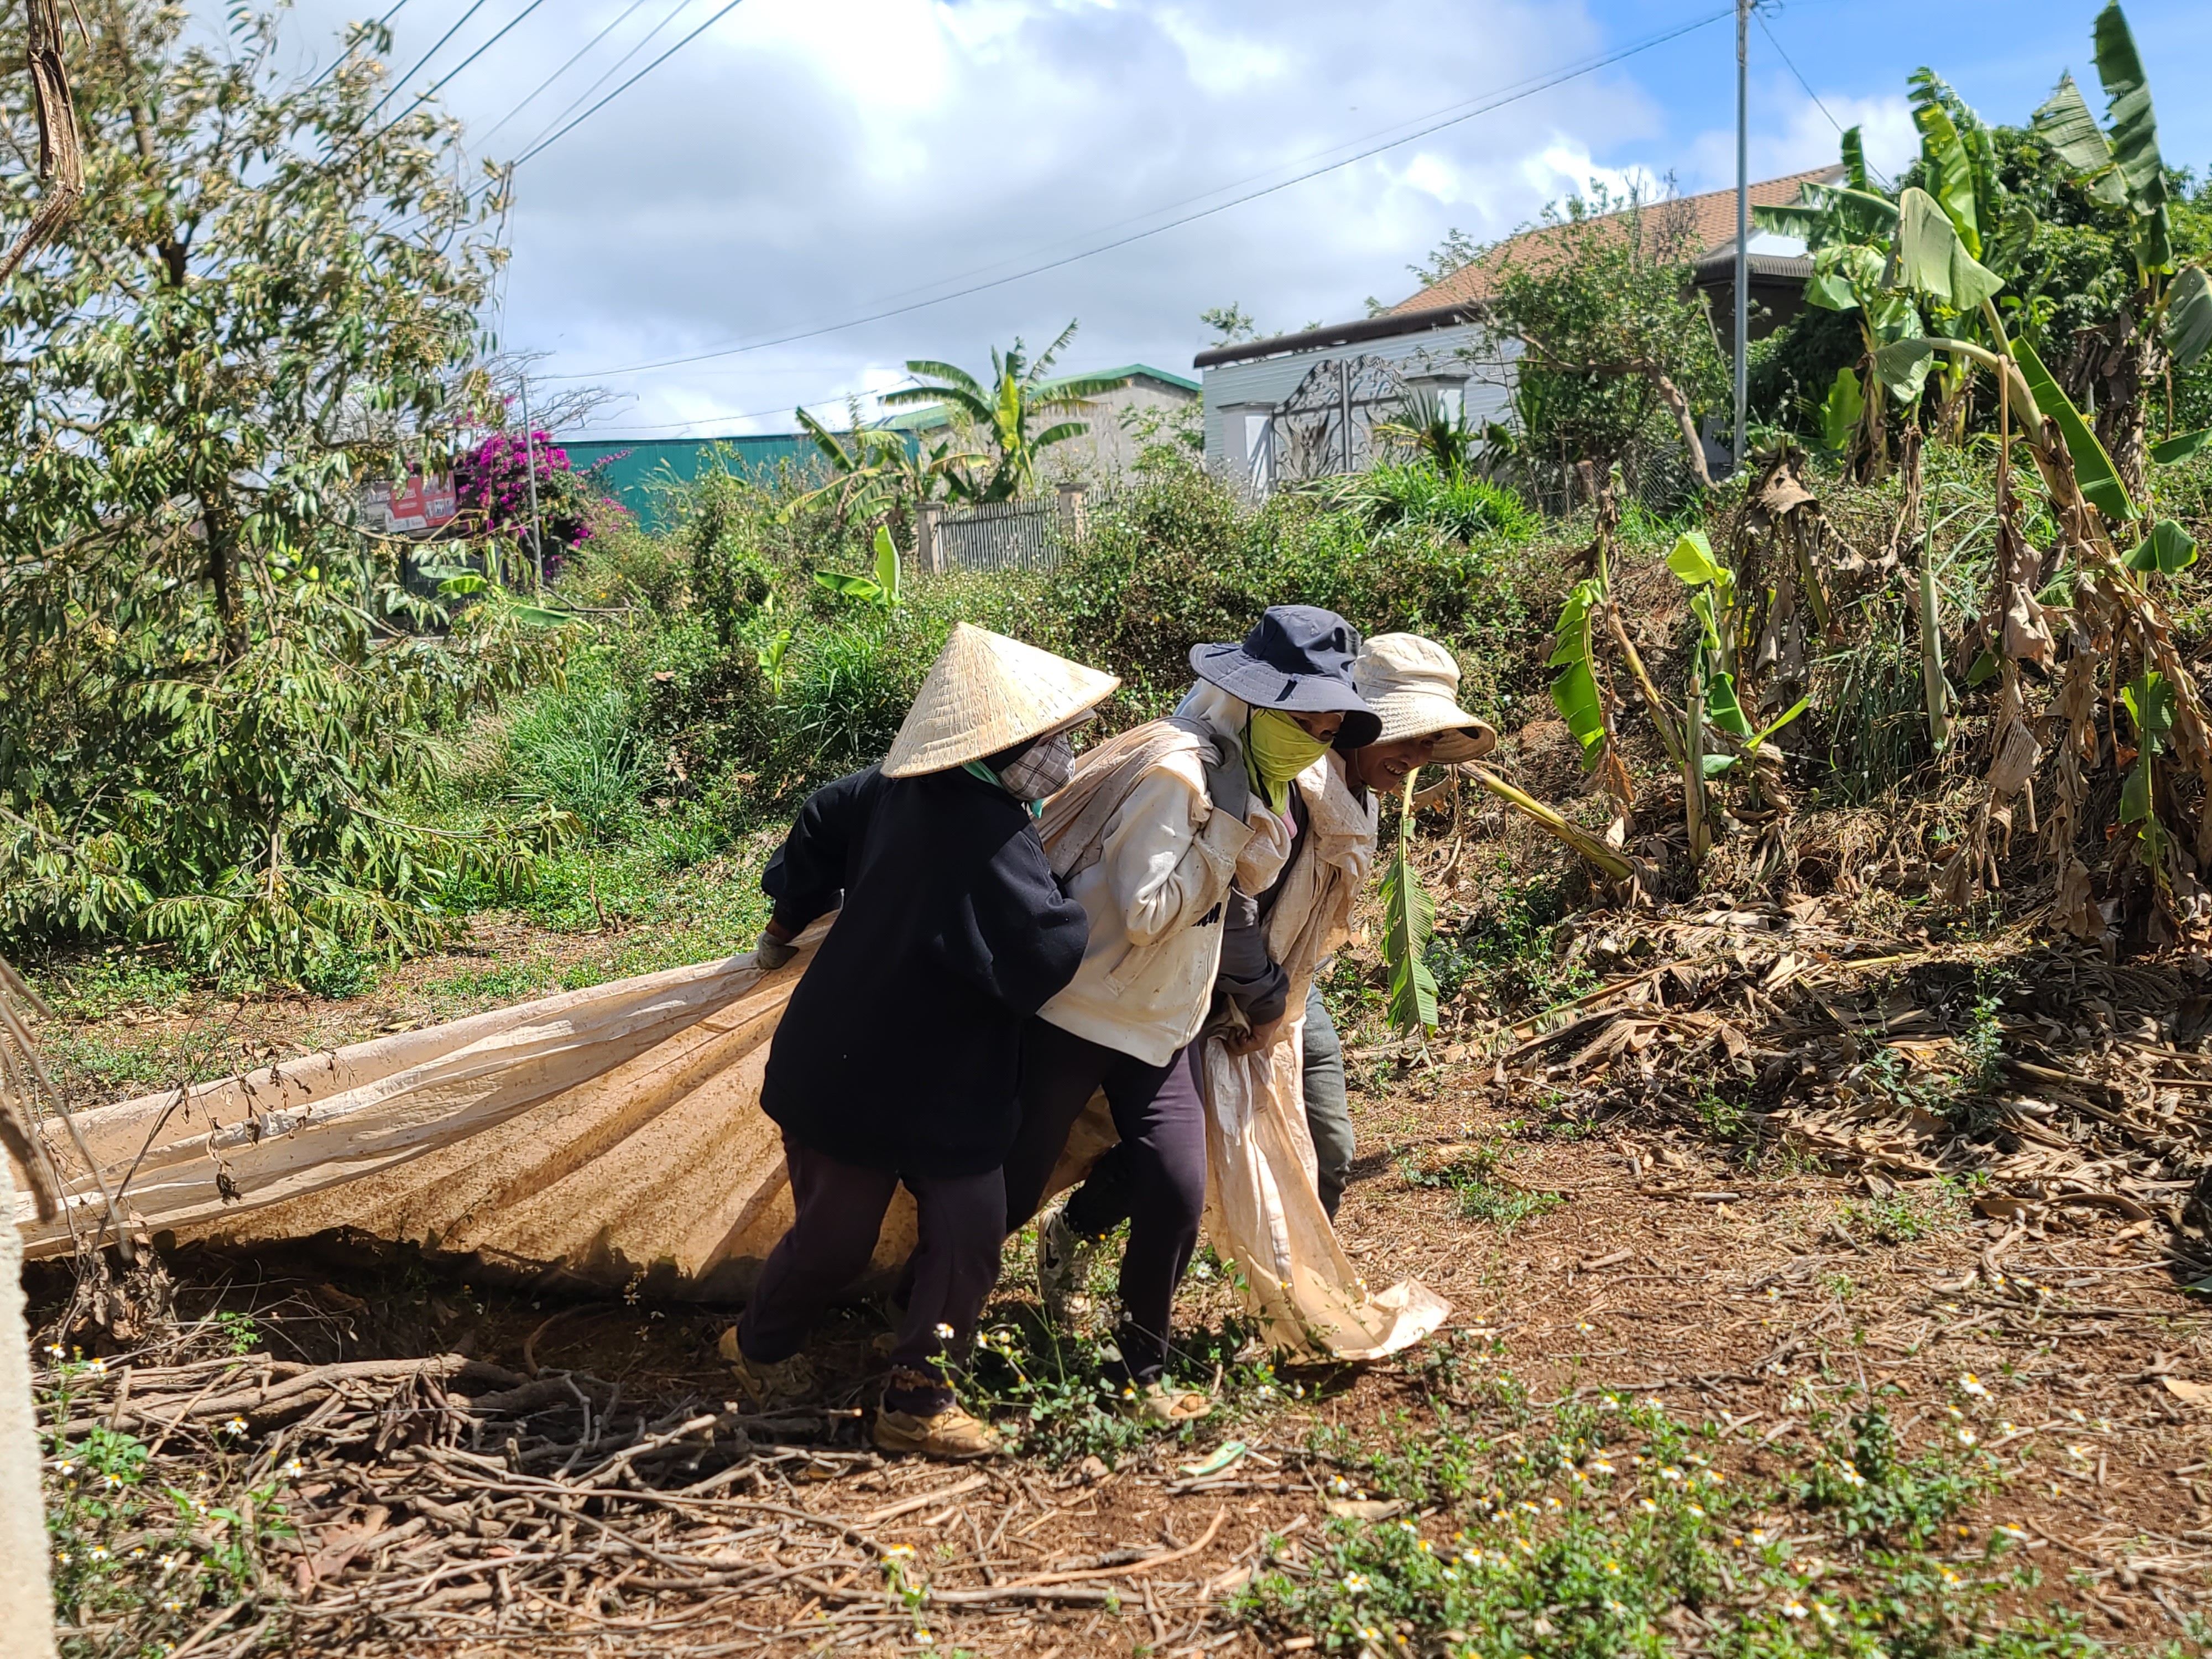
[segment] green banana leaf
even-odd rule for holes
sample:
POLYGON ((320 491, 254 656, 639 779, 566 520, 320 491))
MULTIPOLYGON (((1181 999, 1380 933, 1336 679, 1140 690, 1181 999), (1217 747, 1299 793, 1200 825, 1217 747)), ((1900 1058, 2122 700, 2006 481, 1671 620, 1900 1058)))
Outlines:
POLYGON ((2159 465, 2174 465, 2191 459, 2212 442, 2212 427, 2174 436, 2150 447, 2148 453, 2152 460, 2159 465))
POLYGON ((2167 185, 2148 78, 2118 0, 2110 0, 2094 21, 2095 60, 2099 78, 2108 100, 2109 143, 2115 167, 2127 185, 2131 205, 2146 213, 2163 209, 2167 198, 2167 185))
POLYGON ((1922 170, 1930 194, 1941 204, 1969 254, 1978 259, 1983 252, 1972 165, 1966 143, 1940 94, 1944 84, 1932 71, 1923 67, 1910 77, 1914 121, 1922 136, 1922 170))
POLYGON ((2083 497, 2114 523, 2138 518, 2138 511, 2122 483, 2109 456, 2088 424, 2066 396, 2027 340, 2014 341, 2013 353, 2039 410, 2057 421, 2083 497))
POLYGON ((2101 204, 2115 207, 2125 205, 2126 183, 2114 167, 2112 147, 2070 73, 2063 76, 2051 98, 2033 113, 2033 129, 2101 204))
POLYGON ((1905 188, 1899 200, 1898 226, 1885 278, 1886 285, 1926 295, 1952 311, 1973 310, 2002 289, 2003 281, 1976 259, 1942 204, 1926 191, 1914 186, 1905 188))
POLYGON ((1723 571, 1713 554, 1708 536, 1703 531, 1689 531, 1682 533, 1666 559, 1669 568, 1686 583, 1694 586, 1718 581, 1723 571))
POLYGON ((2123 562, 2130 568, 2142 573, 2156 572, 2171 577, 2197 561, 2197 546, 2191 535, 2178 522, 2169 520, 2158 522, 2142 541, 2125 555, 2123 562))
POLYGON ((1592 609, 1602 598, 1595 579, 1579 581, 1568 596, 1558 623, 1555 647, 1547 665, 1561 670, 1550 686, 1553 701, 1579 744, 1585 770, 1595 767, 1605 737, 1604 714, 1592 659, 1592 609))
POLYGON ((2191 368, 2212 344, 2212 283, 2203 266, 2192 264, 2183 267, 2169 288, 2164 327, 2165 343, 2177 371, 2191 368))
POLYGON ((1869 175, 1864 154, 1861 126, 1856 125, 1841 134, 1840 148, 1841 160, 1845 171, 1847 185, 1850 188, 1863 193, 1869 190, 1869 175))
POLYGON ((1382 878, 1380 894, 1383 905, 1382 951, 1389 976, 1389 1020, 1394 1030, 1415 1036, 1437 1024, 1437 986, 1425 958, 1434 933, 1434 906, 1412 865, 1410 854, 1414 777, 1408 775, 1402 801, 1397 848, 1382 878))
POLYGON ((873 545, 875 556, 875 582, 886 608, 896 608, 900 599, 900 562, 896 545, 886 526, 878 526, 875 532, 873 545))
POLYGON ((1864 416, 1864 397, 1859 377, 1851 368, 1838 368, 1833 384, 1819 408, 1823 446, 1829 452, 1840 452, 1848 448, 1864 416))

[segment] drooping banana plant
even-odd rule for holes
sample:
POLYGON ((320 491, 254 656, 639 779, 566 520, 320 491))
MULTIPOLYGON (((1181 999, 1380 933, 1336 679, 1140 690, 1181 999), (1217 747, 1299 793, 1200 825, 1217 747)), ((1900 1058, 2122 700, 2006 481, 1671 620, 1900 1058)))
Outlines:
POLYGON ((1383 910, 1382 952, 1389 975, 1388 1018, 1391 1027, 1410 1040, 1419 1041, 1437 1024, 1437 986, 1426 957, 1434 935, 1435 906, 1411 860, 1415 776, 1408 775, 1401 802, 1396 845, 1379 884, 1383 910))
POLYGON ((2063 925, 2085 938, 2100 936, 2107 926, 2076 844, 2087 792, 2084 771, 2103 754, 2096 723, 2100 673, 2129 689, 2114 699, 2134 728, 2134 751, 2123 757, 2114 725, 2112 764, 2128 767, 2115 834, 2115 876, 2124 890, 2139 875, 2148 889, 2151 935, 2169 937, 2183 879, 2212 869, 2212 811, 2199 810, 2193 844, 2185 851, 2171 831, 2178 805, 2160 794, 2158 757, 2167 753, 2197 775, 2212 800, 2212 739, 2200 693, 2173 643, 2172 626, 2153 589, 2194 560, 2194 543, 2179 524, 2154 520, 2147 502, 2027 341, 2008 340, 1993 300, 2002 282, 1972 258, 1947 216, 1923 192, 1908 189, 1900 203, 1900 230, 1887 281, 1919 294, 1946 290, 1955 309, 1978 303, 1990 345, 1947 337, 1897 343, 1883 350, 1890 360, 1937 351, 1990 369, 2000 386, 1996 508, 1996 551, 1990 602, 1975 624, 1998 685, 1986 793, 1945 873, 1944 896, 1959 904, 1998 878, 1993 837, 2009 838, 2016 798, 2035 822, 2033 777, 2042 757, 2020 672, 2021 663, 2057 667, 2061 633, 2074 641, 2055 709, 2065 722, 2048 845, 2059 863, 2056 910, 2063 925), (2071 605, 2062 628, 2039 592, 2056 566, 2028 545, 2021 528, 2010 458, 2016 441, 2033 461, 2073 572, 2071 605))

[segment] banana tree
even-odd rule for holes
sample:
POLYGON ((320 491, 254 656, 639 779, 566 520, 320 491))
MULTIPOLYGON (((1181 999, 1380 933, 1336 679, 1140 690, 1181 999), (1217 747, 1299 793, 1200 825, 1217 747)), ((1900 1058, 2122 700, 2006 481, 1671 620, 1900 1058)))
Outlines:
POLYGON ((1956 309, 1978 305, 1992 345, 1946 337, 1899 342, 1885 349, 1891 373, 1907 355, 1940 353, 1989 368, 2000 387, 1995 568, 1990 604, 1978 621, 1984 659, 1999 683, 1987 791, 1947 872, 1946 896, 1961 902, 1996 872, 1992 836, 2009 836, 2014 797, 2025 797, 2033 822, 2033 777, 2043 752, 2027 710, 2018 665, 2056 667, 2061 631, 2075 641, 2056 709, 2063 725, 2057 793, 2045 830, 2059 865, 2056 914, 2072 932, 2094 938, 2106 927, 2075 842, 2089 792, 2083 769, 2098 757, 2098 665, 2109 665, 2113 684, 2130 670, 2119 698, 2137 734, 2135 751, 2114 762, 2135 763, 2123 784, 2116 850, 2123 884, 2131 868, 2147 876, 2153 933, 2168 928, 2181 878, 2212 871, 2212 813, 2200 810, 2192 851, 2185 854, 2161 813, 2155 757, 2169 751, 2212 791, 2212 736, 2199 690, 2173 645, 2172 630, 2154 592, 2195 561, 2195 543, 2179 523, 2154 521, 2137 490, 2027 342, 2008 340, 1993 300, 2002 282, 1970 256, 1952 222, 1924 192, 1908 189, 1900 202, 1900 229, 1887 281, 1919 295, 1945 294, 1956 309), (2071 611, 2063 630, 2037 591, 2044 562, 2021 534, 2008 462, 2016 441, 2033 461, 2075 571, 2071 611))
POLYGON ((2170 369, 2186 369, 2212 347, 2212 288, 2201 264, 2176 265, 2171 231, 2170 188, 2147 75, 2118 0, 2111 0, 2094 21, 2094 65, 2107 101, 2106 125, 2100 126, 2076 82, 2068 75, 2033 117, 2034 129, 2096 203, 2124 212, 2130 228, 2134 295, 2122 319, 2128 348, 2095 388, 2097 431, 2129 493, 2139 501, 2146 498, 2145 460, 2148 448, 2146 398, 2170 369))
POLYGON ((1408 775, 1401 804, 1396 845, 1379 884, 1383 915, 1382 946, 1389 977, 1388 1018, 1391 1027, 1416 1042, 1437 1024, 1437 985, 1426 957, 1434 935, 1435 906, 1411 860, 1415 775, 1408 775))
POLYGON ((1073 321, 1046 349, 1031 360, 1019 338, 1003 352, 992 349, 993 380, 988 386, 954 364, 933 360, 908 360, 905 368, 924 383, 887 394, 879 400, 887 406, 941 405, 956 423, 981 435, 988 471, 952 474, 956 492, 976 502, 996 502, 1035 492, 1038 465, 1045 451, 1087 433, 1088 422, 1073 419, 1032 430, 1039 415, 1081 412, 1097 398, 1128 384, 1126 377, 1052 377, 1049 370, 1078 328, 1073 321))
POLYGON ((951 495, 969 467, 985 459, 978 450, 957 447, 957 434, 931 447, 910 439, 906 433, 863 422, 857 400, 848 400, 847 431, 837 434, 802 407, 794 410, 795 422, 812 444, 828 475, 827 482, 790 500, 781 512, 784 520, 824 504, 833 512, 840 526, 881 520, 891 524, 897 539, 911 547, 910 514, 920 504, 951 495))
MULTIPOLYGON (((1865 395, 1856 403, 1860 428, 1850 444, 1870 480, 1888 472, 1885 399, 1873 393, 1871 366, 1881 346, 1927 331, 1911 299, 1893 294, 1882 282, 1897 220, 1897 206, 1870 186, 1859 127, 1844 134, 1841 154, 1846 178, 1840 185, 1807 184, 1796 204, 1752 207, 1753 222, 1760 229, 1796 238, 1806 244, 1814 272, 1804 292, 1808 305, 1856 316, 1862 341, 1865 395)), ((1901 403, 1917 397, 1927 372, 1924 362, 1902 382, 1885 383, 1901 403)), ((1863 382, 1856 373, 1850 381, 1855 392, 1863 382)))

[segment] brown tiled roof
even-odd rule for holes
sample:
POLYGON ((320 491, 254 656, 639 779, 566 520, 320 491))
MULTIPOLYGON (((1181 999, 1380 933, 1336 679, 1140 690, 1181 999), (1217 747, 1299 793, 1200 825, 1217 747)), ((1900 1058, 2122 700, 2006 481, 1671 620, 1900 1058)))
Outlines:
MULTIPOLYGON (((1394 312, 1413 312, 1446 305, 1480 301, 1492 297, 1508 264, 1542 258, 1547 246, 1559 240, 1562 227, 1547 225, 1527 231, 1492 246, 1467 265, 1393 307, 1394 312)), ((1735 223, 1735 191, 1731 188, 1690 197, 1672 198, 1647 206, 1646 212, 1663 213, 1678 224, 1686 218, 1686 239, 1698 258, 1734 245, 1735 223)), ((1753 205, 1784 205, 1796 202, 1802 185, 1837 183, 1844 176, 1841 166, 1833 165, 1749 185, 1748 198, 1753 205)))

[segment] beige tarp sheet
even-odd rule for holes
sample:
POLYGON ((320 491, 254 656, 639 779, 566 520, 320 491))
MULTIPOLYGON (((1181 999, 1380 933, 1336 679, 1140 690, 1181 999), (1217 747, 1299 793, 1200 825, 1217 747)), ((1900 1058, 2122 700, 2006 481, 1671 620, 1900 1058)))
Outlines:
MULTIPOLYGON (((94 1182, 56 1125, 46 1138, 70 1185, 64 1218, 42 1225, 24 1195, 15 1216, 30 1257, 67 1252, 72 1230, 97 1231, 109 1190, 137 1227, 180 1241, 262 1245, 343 1230, 479 1261, 491 1270, 712 1301, 742 1297, 793 1214, 777 1129, 757 1106, 762 1074, 777 1018, 828 924, 809 930, 796 962, 770 972, 740 957, 627 980, 283 1062, 222 1081, 117 1103, 78 1115, 101 1176, 94 1182)), ((1416 1283, 1369 1297, 1321 1213, 1304 1122, 1293 1034, 1267 1055, 1232 1061, 1214 1044, 1208 1057, 1209 1241, 1243 1270, 1276 1342, 1348 1358, 1371 1357, 1419 1339, 1443 1321, 1445 1305, 1416 1283)), ((902 1194, 878 1243, 878 1269, 901 1262, 913 1245, 913 1210, 902 1194)), ((1071 1150, 1060 1184, 1072 1181, 1112 1136, 1094 1117, 1071 1150)))

